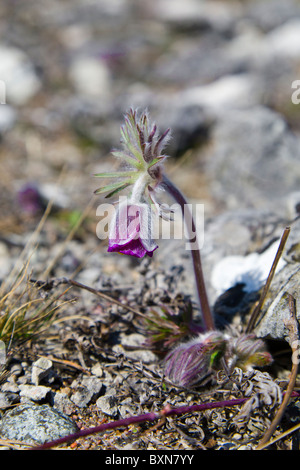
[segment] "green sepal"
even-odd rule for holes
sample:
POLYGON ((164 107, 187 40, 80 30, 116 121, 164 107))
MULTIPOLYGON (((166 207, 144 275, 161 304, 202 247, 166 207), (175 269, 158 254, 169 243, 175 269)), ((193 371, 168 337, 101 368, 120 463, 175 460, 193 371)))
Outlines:
POLYGON ((124 182, 112 183, 102 187, 94 191, 95 194, 102 194, 106 192, 111 192, 105 197, 109 197, 119 191, 129 186, 133 182, 130 180, 128 180, 124 182))
POLYGON ((128 149, 137 160, 142 163, 143 161, 143 156, 141 150, 140 150, 133 145, 130 141, 130 137, 127 132, 128 131, 123 128, 121 128, 121 135, 124 143, 128 149))
POLYGON ((164 156, 160 156, 152 160, 152 162, 148 165, 148 169, 149 169, 158 163, 162 161, 167 157, 164 156))
POLYGON ((132 175, 132 171, 122 171, 118 172, 110 172, 94 174, 95 177, 106 178, 116 178, 121 177, 119 178, 126 177, 127 177, 132 175))
POLYGON ((107 199, 113 196, 119 192, 125 189, 129 186, 131 185, 131 183, 127 183, 122 186, 116 189, 110 193, 105 196, 105 199, 107 199))
POLYGON ((115 150, 116 151, 112 151, 111 153, 114 157, 119 158, 126 161, 128 163, 133 166, 137 169, 143 169, 144 167, 143 163, 142 162, 135 159, 134 157, 129 155, 123 151, 119 151, 115 150))

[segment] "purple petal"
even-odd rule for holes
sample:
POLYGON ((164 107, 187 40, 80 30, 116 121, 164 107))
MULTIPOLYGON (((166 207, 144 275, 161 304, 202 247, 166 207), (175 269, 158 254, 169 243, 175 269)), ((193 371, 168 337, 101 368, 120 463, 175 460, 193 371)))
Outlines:
POLYGON ((153 251, 154 251, 159 247, 157 246, 150 251, 146 250, 142 243, 139 239, 133 239, 124 244, 109 242, 108 252, 118 252, 124 254, 133 256, 139 258, 141 258, 147 255, 150 257, 154 256, 153 255, 153 251))

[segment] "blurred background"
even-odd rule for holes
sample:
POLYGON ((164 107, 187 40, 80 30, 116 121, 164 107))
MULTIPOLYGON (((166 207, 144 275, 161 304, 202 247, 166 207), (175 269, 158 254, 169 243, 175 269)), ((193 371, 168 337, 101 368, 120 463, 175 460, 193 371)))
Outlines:
MULTIPOLYGON (((273 210, 285 218, 293 217, 299 208, 300 172, 299 118, 300 104, 292 102, 292 83, 300 78, 300 2, 296 0, 209 0, 41 0, 2 0, 0 6, 0 93, 0 250, 2 278, 7 273, 11 259, 11 249, 22 247, 39 220, 48 202, 53 199, 52 217, 45 243, 54 246, 67 234, 90 204, 90 215, 83 230, 77 237, 86 242, 90 235, 91 246, 97 245, 95 208, 101 201, 97 198, 90 202, 94 191, 100 184, 92 174, 110 169, 117 164, 109 155, 110 149, 119 145, 119 130, 125 111, 130 107, 147 108, 162 132, 171 126, 173 138, 169 146, 168 171, 190 200, 204 203, 207 217, 238 209, 273 210)), ((65 265, 71 270, 76 268, 76 261, 65 258, 65 265)))

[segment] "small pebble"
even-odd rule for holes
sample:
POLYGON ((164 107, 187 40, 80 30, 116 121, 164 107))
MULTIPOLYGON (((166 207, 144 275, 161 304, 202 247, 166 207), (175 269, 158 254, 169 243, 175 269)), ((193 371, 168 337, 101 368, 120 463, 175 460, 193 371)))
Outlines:
POLYGON ((35 402, 39 402, 45 399, 48 394, 51 390, 51 388, 50 387, 42 386, 31 385, 23 384, 25 385, 20 385, 20 397, 23 398, 27 398, 35 402))
POLYGON ((44 357, 41 357, 36 361, 32 364, 32 368, 31 379, 33 384, 35 385, 39 385, 42 380, 46 377, 48 376, 52 369, 53 364, 52 361, 44 357))
POLYGON ((105 414, 109 416, 114 416, 118 413, 117 400, 115 396, 110 395, 106 395, 101 397, 96 401, 96 403, 97 407, 105 414))

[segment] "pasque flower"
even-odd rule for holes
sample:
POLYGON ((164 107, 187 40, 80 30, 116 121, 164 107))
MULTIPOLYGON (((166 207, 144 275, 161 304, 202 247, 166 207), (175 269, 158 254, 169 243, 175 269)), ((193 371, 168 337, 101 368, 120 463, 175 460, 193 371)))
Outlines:
POLYGON ((183 386, 193 386, 200 382, 205 382, 218 367, 225 364, 228 370, 236 365, 240 367, 248 367, 267 364, 271 361, 271 357, 265 348, 263 342, 250 335, 242 335, 239 339, 229 338, 221 332, 216 331, 214 320, 208 300, 203 273, 195 223, 191 211, 187 210, 187 201, 179 189, 175 187, 166 175, 163 168, 163 161, 167 158, 163 151, 169 136, 169 128, 160 136, 156 125, 151 123, 147 112, 143 112, 139 115, 132 108, 125 116, 125 123, 121 128, 121 141, 124 149, 112 151, 113 155, 122 161, 124 168, 120 171, 108 173, 101 173, 94 175, 101 178, 117 178, 117 182, 109 184, 97 190, 96 193, 107 193, 106 198, 110 197, 127 188, 130 192, 126 201, 120 203, 111 222, 108 251, 113 252, 118 252, 140 258, 146 255, 151 256, 158 247, 152 238, 153 213, 155 212, 164 217, 163 205, 156 199, 157 192, 162 189, 169 193, 180 206, 188 235, 199 302, 202 314, 203 325, 205 333, 185 344, 180 345, 169 353, 166 359, 165 375, 173 382, 183 386))
POLYGON ((125 115, 125 122, 121 129, 121 142, 123 146, 122 150, 115 150, 111 153, 122 161, 123 167, 120 171, 96 174, 95 176, 102 178, 115 178, 116 182, 108 184, 96 190, 96 194, 107 193, 106 199, 125 189, 130 190, 127 207, 141 207, 137 215, 133 216, 133 220, 126 220, 123 225, 120 225, 120 216, 126 213, 124 208, 120 205, 112 221, 113 229, 110 233, 108 251, 116 251, 133 256, 141 257, 145 255, 152 256, 153 252, 157 247, 151 237, 151 231, 147 230, 147 236, 145 236, 145 226, 151 226, 154 212, 163 218, 170 218, 170 213, 157 199, 157 193, 162 190, 168 192, 180 206, 189 237, 193 263, 197 290, 206 330, 214 330, 214 322, 208 301, 202 269, 199 249, 195 232, 195 226, 191 212, 185 210, 187 202, 182 194, 167 177, 163 170, 163 162, 167 157, 163 152, 169 137, 170 128, 160 135, 156 125, 152 124, 146 111, 139 114, 131 109, 125 115), (135 229, 130 228, 132 221, 136 222, 135 229), (144 204, 148 206, 147 210, 144 209, 144 204))

